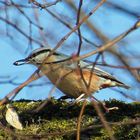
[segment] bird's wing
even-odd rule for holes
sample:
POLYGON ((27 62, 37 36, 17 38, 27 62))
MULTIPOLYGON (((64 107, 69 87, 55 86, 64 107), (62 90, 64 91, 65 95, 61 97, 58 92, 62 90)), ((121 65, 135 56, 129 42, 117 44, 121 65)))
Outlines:
MULTIPOLYGON (((93 68, 93 64, 90 64, 82 60, 80 62, 80 66, 83 70, 85 68, 93 71, 93 73, 94 73, 100 77, 106 79, 106 80, 110 80, 116 82, 117 85, 120 86, 124 87, 125 88, 130 88, 130 87, 126 85, 117 79, 113 76, 107 72, 100 69, 96 67, 94 67, 94 69, 93 68)), ((66 67, 73 69, 77 69, 77 62, 75 62, 71 64, 66 64, 66 67)), ((59 56, 59 60, 64 60, 68 58, 70 58, 66 55, 62 54, 59 56)))
POLYGON ((125 88, 130 88, 130 87, 124 84, 124 83, 117 79, 113 76, 107 72, 100 69, 101 68, 95 67, 94 66, 94 70, 93 68, 93 64, 91 65, 89 65, 89 63, 82 61, 80 62, 81 66, 81 67, 85 68, 84 67, 90 70, 92 70, 93 69, 93 73, 94 73, 100 77, 106 79, 106 80, 110 80, 116 82, 118 86, 121 86, 125 88))
MULTIPOLYGON (((93 69, 93 72, 100 77, 112 80, 118 82, 123 83, 119 81, 113 76, 107 72, 104 71, 96 67, 94 67, 94 70, 93 68, 93 64, 90 64, 86 62, 81 60, 80 62, 80 66, 83 70, 84 68, 87 69, 92 70, 93 69)), ((77 62, 73 62, 75 63, 67 64, 66 63, 66 67, 73 69, 77 69, 77 62)), ((64 60, 68 58, 68 56, 64 55, 60 55, 59 58, 59 60, 64 60)))

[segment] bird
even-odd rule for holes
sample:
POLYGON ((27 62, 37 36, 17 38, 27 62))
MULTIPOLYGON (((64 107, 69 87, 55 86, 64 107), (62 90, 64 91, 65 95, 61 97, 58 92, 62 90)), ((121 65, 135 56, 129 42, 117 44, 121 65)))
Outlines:
POLYGON ((12 126, 17 129, 22 130, 23 128, 23 126, 16 111, 13 105, 9 104, 6 105, 7 109, 5 117, 7 122, 12 126))
POLYGON ((47 76, 50 81, 61 91, 67 96, 73 98, 78 99, 90 97, 92 94, 102 89, 116 86, 121 87, 128 89, 130 87, 129 86, 125 84, 107 72, 97 67, 95 67, 87 62, 83 60, 78 61, 80 62, 72 61, 73 58, 69 56, 61 53, 55 50, 52 54, 52 49, 46 47, 42 47, 42 48, 35 49, 31 54, 24 59, 18 60, 13 63, 14 65, 19 66, 25 64, 30 64, 34 65, 39 68, 42 73, 47 76), (78 67, 79 64, 80 70, 78 67), (70 60, 71 60, 71 61, 67 61, 70 60))

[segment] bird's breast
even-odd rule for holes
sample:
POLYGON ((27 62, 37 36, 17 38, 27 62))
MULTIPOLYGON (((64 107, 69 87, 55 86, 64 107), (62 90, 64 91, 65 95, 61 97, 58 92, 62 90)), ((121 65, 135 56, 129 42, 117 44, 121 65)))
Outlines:
POLYGON ((99 77, 92 73, 88 70, 82 70, 82 72, 79 71, 81 70, 76 69, 72 69, 64 67, 60 67, 59 65, 49 65, 49 67, 46 67, 42 68, 43 73, 45 73, 47 71, 46 75, 52 83, 56 85, 56 87, 62 91, 65 94, 69 96, 71 96, 75 98, 79 97, 82 93, 89 94, 90 94, 98 90, 99 90, 99 84, 98 86, 99 81, 99 77))

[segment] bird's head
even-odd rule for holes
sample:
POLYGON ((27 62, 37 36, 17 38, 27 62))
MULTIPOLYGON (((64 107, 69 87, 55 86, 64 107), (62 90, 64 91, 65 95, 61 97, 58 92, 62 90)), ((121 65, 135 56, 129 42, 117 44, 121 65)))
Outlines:
MULTIPOLYGON (((45 59, 47 58, 51 51, 51 49, 45 48, 40 48, 35 50, 29 55, 29 56, 24 59, 19 60, 13 63, 15 65, 20 66, 18 65, 29 64, 39 65, 43 64, 45 59)), ((52 58, 52 56, 57 55, 59 55, 57 53, 53 53, 50 58, 52 58)))

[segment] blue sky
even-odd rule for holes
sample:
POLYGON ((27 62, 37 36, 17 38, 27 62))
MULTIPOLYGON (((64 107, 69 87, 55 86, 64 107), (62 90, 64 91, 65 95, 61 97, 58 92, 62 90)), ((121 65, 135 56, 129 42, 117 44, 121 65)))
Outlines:
MULTIPOLYGON (((36 67, 31 65, 17 67, 13 65, 13 62, 17 60, 25 57, 30 54, 33 49, 40 47, 39 45, 35 43, 29 44, 29 40, 9 25, 7 28, 12 38, 8 37, 6 33, 6 26, 4 22, 0 20, 0 62, 1 66, 0 77, 0 98, 2 98, 9 92, 17 86, 9 83, 5 84, 4 82, 10 79, 15 78, 14 82, 18 83, 22 83, 24 81, 35 71, 36 67)), ((109 38, 112 39, 121 33, 128 29, 136 22, 138 18, 134 16, 125 14, 125 13, 104 6, 99 9, 89 20, 93 25, 109 38)), ((69 32, 70 30, 44 10, 36 9, 35 10, 22 8, 25 13, 33 22, 37 23, 35 16, 39 15, 38 17, 40 24, 44 29, 42 32, 48 44, 53 48, 65 34, 69 32)), ((117 50, 126 57, 132 66, 139 66, 140 42, 139 38, 140 36, 140 29, 136 30, 120 42, 117 44, 120 46, 117 50)), ((117 69, 102 67, 105 70, 109 72, 125 83, 133 87, 129 90, 122 89, 120 88, 116 88, 126 93, 127 94, 140 99, 139 92, 140 94, 139 84, 133 77, 130 73, 126 71, 121 69, 117 69)), ((20 98, 29 99, 42 99, 46 98, 52 86, 50 82, 49 84, 41 86, 26 87, 20 92, 16 99, 22 99, 20 98)), ((47 9, 56 13, 56 14, 74 27, 76 20, 76 13, 70 8, 66 2, 62 2, 58 4, 47 9)), ((8 19, 13 23, 17 24, 17 26, 27 34, 30 35, 29 24, 28 20, 14 7, 8 7, 8 19)), ((72 34, 59 50, 59 51, 69 55, 77 51, 78 41, 78 37, 74 34, 72 34)), ((120 94, 112 90, 105 89, 94 95, 99 99, 102 100, 112 99, 113 98, 130 102, 131 100, 124 97, 120 94)), ((132 1, 130 0, 120 0, 114 3, 126 8, 127 4, 127 9, 135 13, 140 15, 139 11, 140 5, 139 0, 132 1)), ((81 28, 82 31, 82 35, 86 37, 93 42, 99 45, 103 42, 99 41, 93 32, 87 28, 84 23, 81 28)), ((37 27, 32 24, 32 37, 38 40, 43 44, 45 44, 37 27)), ((105 53, 105 58, 108 63, 116 65, 122 65, 115 57, 108 53, 105 53)), ((87 14, 96 4, 88 0, 83 4, 83 9, 87 14)), ((83 41, 83 46, 81 54, 86 53, 96 48, 83 41)), ((33 82, 32 84, 35 84, 47 82, 49 81, 45 77, 33 82)), ((53 95, 57 98, 63 94, 57 89, 53 95)), ((0 14, 1 17, 6 17, 4 10, 0 14)), ((91 56, 93 57, 87 58, 93 62, 96 56, 91 56)), ((19 1, 17 0, 13 2, 19 3, 19 1)), ((5 5, 0 4, 1 8, 5 5)), ((30 6, 27 2, 26 5, 30 6)))

